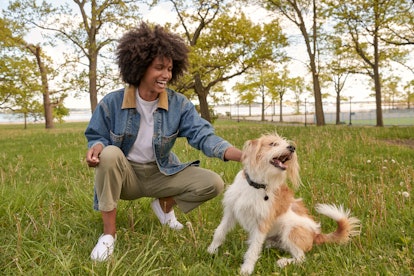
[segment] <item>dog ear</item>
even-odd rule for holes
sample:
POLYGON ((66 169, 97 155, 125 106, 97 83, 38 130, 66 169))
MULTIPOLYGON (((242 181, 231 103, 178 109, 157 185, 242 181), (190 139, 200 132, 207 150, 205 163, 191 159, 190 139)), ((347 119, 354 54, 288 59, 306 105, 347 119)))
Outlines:
POLYGON ((251 146, 252 140, 247 140, 244 144, 242 151, 241 161, 243 162, 248 157, 248 153, 251 146))
POLYGON ((244 162, 249 162, 249 163, 257 161, 255 159, 247 160, 253 156, 257 156, 258 151, 260 147, 258 147, 259 143, 259 140, 257 139, 253 139, 255 140, 249 140, 245 142, 242 153, 241 161, 244 162))
POLYGON ((298 161, 297 155, 295 152, 292 156, 291 160, 289 160, 289 164, 287 170, 287 174, 288 178, 294 187, 294 188, 298 188, 301 184, 301 181, 299 171, 300 169, 298 161))

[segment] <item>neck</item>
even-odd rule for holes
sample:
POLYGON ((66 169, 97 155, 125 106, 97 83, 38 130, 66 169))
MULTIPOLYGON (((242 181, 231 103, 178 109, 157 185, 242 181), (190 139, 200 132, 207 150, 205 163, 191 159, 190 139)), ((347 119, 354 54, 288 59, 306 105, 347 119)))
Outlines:
POLYGON ((154 92, 149 90, 145 90, 141 88, 138 87, 138 93, 141 98, 142 99, 146 101, 152 101, 156 100, 159 96, 159 93, 154 92))
POLYGON ((245 177, 246 177, 246 181, 247 181, 249 185, 257 189, 266 189, 267 185, 266 184, 262 184, 252 181, 246 171, 244 171, 245 177))

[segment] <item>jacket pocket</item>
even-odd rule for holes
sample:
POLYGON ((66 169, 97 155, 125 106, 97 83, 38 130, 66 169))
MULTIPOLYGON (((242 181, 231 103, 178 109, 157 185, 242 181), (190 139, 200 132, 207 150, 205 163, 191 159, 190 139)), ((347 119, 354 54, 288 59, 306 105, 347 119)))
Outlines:
POLYGON ((171 150, 171 149, 175 143, 176 140, 178 136, 178 130, 177 132, 169 136, 162 136, 161 138, 160 153, 162 158, 163 158, 168 155, 171 150))
POLYGON ((112 145, 119 147, 121 147, 123 141, 125 136, 124 134, 120 135, 118 135, 114 133, 111 130, 110 132, 110 137, 112 145))

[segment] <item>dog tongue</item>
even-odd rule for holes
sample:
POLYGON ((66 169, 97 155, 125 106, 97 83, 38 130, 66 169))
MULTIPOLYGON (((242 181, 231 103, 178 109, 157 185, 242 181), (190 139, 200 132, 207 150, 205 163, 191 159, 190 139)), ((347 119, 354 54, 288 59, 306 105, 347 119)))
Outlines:
POLYGON ((274 165, 284 170, 288 167, 285 165, 279 160, 275 158, 274 160, 273 158, 274 165))

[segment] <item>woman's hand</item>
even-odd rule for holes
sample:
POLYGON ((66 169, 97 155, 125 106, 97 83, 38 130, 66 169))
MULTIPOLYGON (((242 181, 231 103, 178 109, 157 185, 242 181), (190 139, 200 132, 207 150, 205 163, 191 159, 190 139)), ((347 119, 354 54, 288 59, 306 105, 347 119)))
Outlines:
POLYGON ((103 145, 101 144, 96 144, 87 151, 86 157, 86 161, 89 167, 96 167, 98 164, 99 166, 99 156, 103 149, 103 145))

